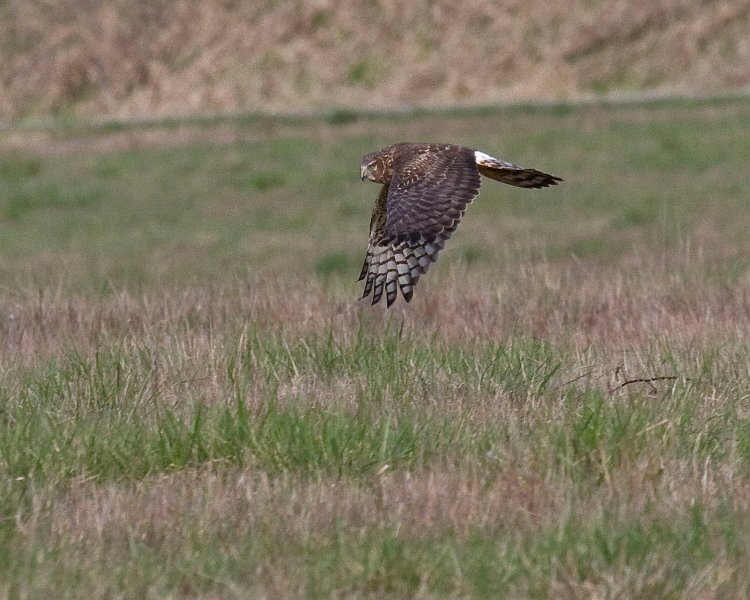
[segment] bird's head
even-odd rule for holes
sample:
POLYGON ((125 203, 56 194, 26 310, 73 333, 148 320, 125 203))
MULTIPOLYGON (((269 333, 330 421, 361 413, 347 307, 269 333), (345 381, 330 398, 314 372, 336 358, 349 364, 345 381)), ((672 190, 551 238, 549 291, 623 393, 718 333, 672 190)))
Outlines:
POLYGON ((385 183, 385 169, 386 165, 379 153, 376 152, 365 155, 362 160, 360 167, 360 176, 363 181, 366 179, 374 182, 381 183, 385 183))

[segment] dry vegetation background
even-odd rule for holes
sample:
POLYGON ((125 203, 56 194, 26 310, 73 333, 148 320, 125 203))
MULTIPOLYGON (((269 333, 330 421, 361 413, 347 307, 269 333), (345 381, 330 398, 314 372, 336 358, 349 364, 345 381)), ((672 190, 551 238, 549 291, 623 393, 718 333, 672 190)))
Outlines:
POLYGON ((269 0, 183 1, 6 0, 0 4, 0 120, 57 113, 119 118, 249 111, 293 112, 352 107, 371 109, 487 103, 523 99, 573 98, 600 92, 653 90, 689 92, 746 88, 750 83, 750 1, 660 0, 605 1, 601 0, 498 0, 403 2, 396 0, 269 0))

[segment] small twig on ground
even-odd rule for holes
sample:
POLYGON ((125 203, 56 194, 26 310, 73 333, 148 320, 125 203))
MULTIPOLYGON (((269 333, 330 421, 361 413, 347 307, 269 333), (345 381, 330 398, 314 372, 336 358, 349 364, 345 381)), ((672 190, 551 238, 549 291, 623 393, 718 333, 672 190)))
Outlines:
POLYGON ((638 378, 627 380, 612 389, 615 390, 621 388, 631 384, 638 383, 651 383, 656 381, 671 380, 676 380, 679 378, 676 376, 655 376, 657 377, 643 378, 638 378))
POLYGON ((659 376, 647 377, 629 378, 626 373, 624 367, 621 365, 615 369, 614 374, 615 383, 607 388, 610 394, 631 384, 642 383, 648 384, 650 393, 655 395, 658 391, 653 382, 662 381, 675 381, 682 378, 684 381, 690 381, 690 379, 677 376, 659 376), (622 377, 622 382, 618 383, 616 381, 622 377))

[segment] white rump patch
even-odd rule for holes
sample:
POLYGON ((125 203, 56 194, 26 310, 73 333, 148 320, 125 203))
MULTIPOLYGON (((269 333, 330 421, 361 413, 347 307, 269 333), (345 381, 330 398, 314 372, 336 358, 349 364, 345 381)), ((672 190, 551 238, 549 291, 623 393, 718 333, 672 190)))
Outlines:
POLYGON ((493 157, 487 154, 477 150, 475 150, 475 159, 477 164, 484 165, 496 165, 499 161, 493 157))
POLYGON ((478 150, 475 150, 475 160, 478 165, 498 169, 509 169, 520 170, 521 168, 511 163, 498 159, 478 150))

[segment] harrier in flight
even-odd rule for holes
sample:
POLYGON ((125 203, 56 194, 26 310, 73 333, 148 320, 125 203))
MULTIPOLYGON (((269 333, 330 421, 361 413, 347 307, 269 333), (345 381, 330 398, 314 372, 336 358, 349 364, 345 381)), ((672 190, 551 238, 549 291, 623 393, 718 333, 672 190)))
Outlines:
POLYGON ((480 174, 500 182, 523 188, 544 188, 555 184, 563 179, 532 169, 525 169, 467 147, 445 144, 399 143, 366 155, 361 162, 361 178, 383 184, 373 210, 370 226, 369 246, 359 280, 365 279, 364 298, 372 292, 372 304, 378 303, 385 291, 388 307, 396 300, 398 288, 407 302, 411 300, 414 287, 420 278, 437 259, 439 252, 456 229, 467 207, 479 193, 480 174))

